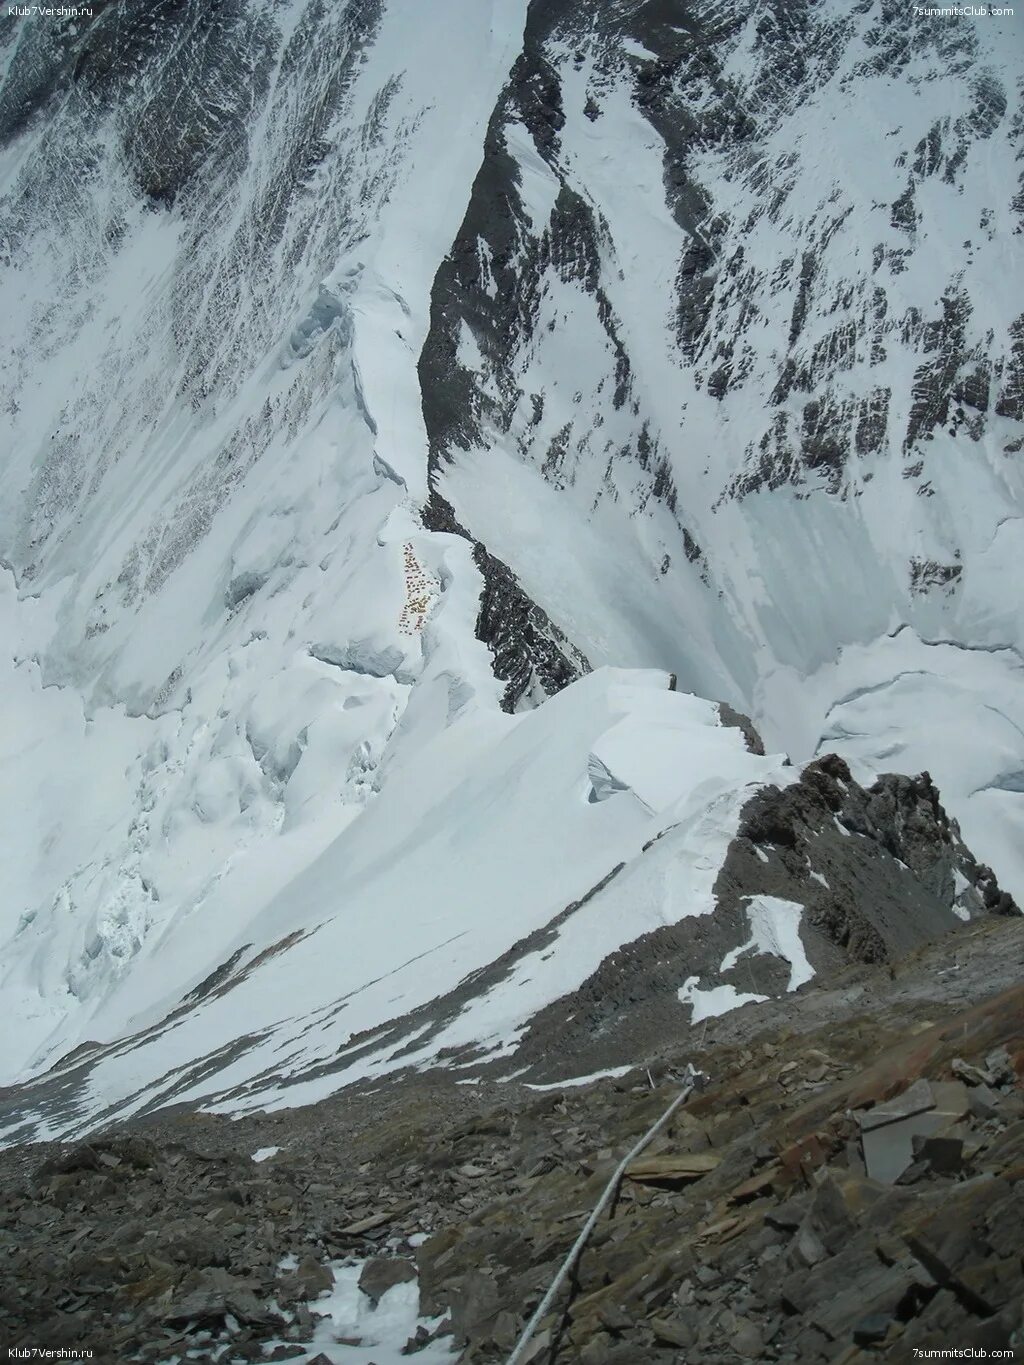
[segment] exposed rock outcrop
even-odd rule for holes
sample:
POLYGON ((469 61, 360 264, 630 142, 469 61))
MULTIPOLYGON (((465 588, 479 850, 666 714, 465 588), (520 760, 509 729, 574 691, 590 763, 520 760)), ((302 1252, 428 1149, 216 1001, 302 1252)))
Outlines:
POLYGON ((581 988, 540 1012, 517 1049, 520 1062, 533 1064, 538 1079, 563 1072, 568 1061, 582 1073, 625 1062, 660 1036, 680 1035, 680 984, 691 979, 703 992, 724 986, 741 998, 788 995, 794 964, 752 937, 751 910, 760 903, 788 906, 802 950, 813 972, 829 972, 853 960, 883 965, 957 929, 962 919, 989 914, 1020 914, 1014 902, 963 844, 957 825, 947 816, 929 776, 884 775, 867 790, 854 781, 843 759, 828 755, 809 764, 791 785, 761 789, 748 802, 716 883, 714 913, 688 916, 682 906, 678 922, 652 932, 610 955, 581 988), (559 1058, 550 1059, 548 1040, 555 1033, 561 1040, 559 1058))

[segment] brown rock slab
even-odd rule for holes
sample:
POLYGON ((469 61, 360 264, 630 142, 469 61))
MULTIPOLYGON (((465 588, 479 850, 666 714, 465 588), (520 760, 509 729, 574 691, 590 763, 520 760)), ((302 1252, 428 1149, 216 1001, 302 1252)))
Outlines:
POLYGON ((669 1184, 690 1182, 701 1178, 717 1168, 722 1158, 713 1152, 706 1151, 694 1153, 668 1153, 646 1158, 641 1157, 632 1163, 625 1172, 626 1177, 635 1182, 645 1184, 669 1184))
POLYGON ((780 1164, 776 1162, 764 1168, 734 1188, 729 1196, 729 1203, 744 1203, 757 1198, 761 1195, 770 1192, 774 1182, 778 1179, 782 1169, 780 1164))
POLYGON ((387 1225, 408 1213, 414 1206, 413 1202, 409 1202, 386 1211, 371 1215, 346 1225, 340 1229, 340 1233, 345 1236, 359 1236, 387 1225))
POLYGON ((800 1180, 809 1181, 810 1174, 827 1160, 827 1151, 821 1135, 815 1133, 808 1136, 798 1139, 780 1152, 779 1161, 783 1170, 793 1181, 800 1180))
POLYGON ((360 1291, 366 1294, 375 1306, 390 1289, 399 1284, 411 1282, 417 1279, 416 1267, 412 1261, 394 1257, 380 1257, 371 1257, 365 1264, 361 1272, 358 1284, 360 1291))

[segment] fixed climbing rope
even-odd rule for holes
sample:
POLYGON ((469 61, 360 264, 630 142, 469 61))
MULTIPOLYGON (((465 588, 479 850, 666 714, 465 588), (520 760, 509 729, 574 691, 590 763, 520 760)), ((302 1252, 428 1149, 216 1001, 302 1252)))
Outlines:
POLYGON ((577 1262, 600 1216, 613 1200, 627 1168, 644 1150, 691 1094, 707 1081, 704 1075, 688 1063, 682 1087, 662 1114, 621 1160, 548 1289, 524 1329, 507 1361, 507 1365, 520 1365, 537 1328, 548 1312, 559 1290, 577 1262))

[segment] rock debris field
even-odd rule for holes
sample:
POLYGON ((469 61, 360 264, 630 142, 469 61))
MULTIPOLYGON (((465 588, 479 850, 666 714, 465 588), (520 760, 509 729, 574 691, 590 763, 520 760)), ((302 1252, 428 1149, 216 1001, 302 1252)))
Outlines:
POLYGON ((785 1362, 908 1360, 913 1348, 1021 1349, 1024 1242, 1024 920, 994 918, 971 925, 891 967, 851 967, 785 1001, 751 1005, 698 1030, 653 1049, 648 1066, 581 1086, 459 1085, 441 1073, 406 1078, 376 1092, 352 1090, 315 1106, 236 1120, 189 1112, 166 1113, 73 1143, 25 1146, 0 1153, 0 1338, 10 1347, 89 1348, 101 1362, 259 1361, 504 1362, 620 1158, 670 1103, 689 1059, 710 1077, 633 1165, 524 1359, 596 1365, 760 1360, 785 1362))

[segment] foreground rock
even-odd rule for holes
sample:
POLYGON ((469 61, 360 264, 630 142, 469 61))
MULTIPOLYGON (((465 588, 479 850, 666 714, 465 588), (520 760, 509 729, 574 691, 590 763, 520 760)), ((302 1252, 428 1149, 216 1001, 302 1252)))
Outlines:
MULTIPOLYGON (((1024 921, 992 917, 888 969, 859 964, 790 1002, 770 1001, 716 1021, 717 1036, 691 1057, 711 1078, 636 1163, 536 1341, 535 1362, 634 1365, 637 1361, 905 1361, 914 1347, 1008 1348, 1020 1343, 1024 1209, 1024 921), (871 1137, 910 1123, 909 1162, 876 1168, 871 1137)), ((621 1156, 668 1105, 688 1056, 671 1047, 628 1077, 539 1092, 513 1086, 458 1087, 440 1075, 375 1094, 353 1093, 308 1109, 232 1121, 196 1114, 167 1115, 74 1145, 23 1147, 1 1153, 0 1334, 10 1346, 90 1347, 99 1361, 194 1359, 233 1362, 314 1355, 344 1361, 340 1343, 312 1345, 318 1299, 333 1285, 332 1263, 358 1256, 370 1302, 418 1274, 422 1312, 444 1314, 461 1362, 503 1361, 621 1156)), ((425 1331, 408 1343, 413 1354, 430 1339, 425 1331)))
MULTIPOLYGON (((894 1007, 871 1017, 853 1014, 805 1035, 767 1034, 745 1046, 715 1049, 704 1061, 715 1077, 704 1094, 690 1101, 624 1182, 613 1215, 599 1223, 567 1293, 542 1328, 538 1359, 621 1365, 640 1360, 830 1360, 907 1359, 912 1347, 974 1346, 980 1349, 1020 1344, 1024 1194, 1024 987, 1016 986, 947 1018, 909 1006, 901 1031, 894 1007), (919 1116, 927 1132, 907 1137, 910 1158, 876 1177, 869 1139, 919 1116), (971 1086, 955 1078, 973 1066, 971 1086)), ((513 1192, 425 1245, 419 1253, 423 1285, 433 1306, 451 1305, 455 1336, 467 1346, 462 1361, 502 1361, 510 1328, 502 1313, 536 1303, 614 1166, 614 1157, 664 1110, 674 1087, 551 1093, 533 1107, 558 1157, 552 1169, 519 1178, 513 1192)), ((1019 967, 1022 935, 1016 924, 1005 940, 1019 967)))

